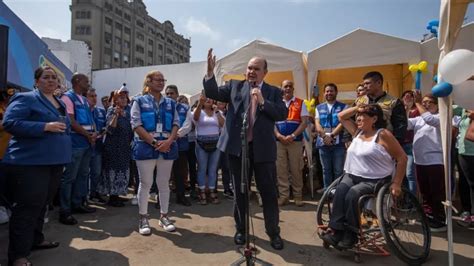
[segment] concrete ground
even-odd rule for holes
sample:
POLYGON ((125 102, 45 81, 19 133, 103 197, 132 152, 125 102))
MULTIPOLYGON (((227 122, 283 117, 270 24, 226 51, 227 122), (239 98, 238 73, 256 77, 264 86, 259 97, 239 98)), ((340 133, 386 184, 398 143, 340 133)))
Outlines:
MULTIPOLYGON (((178 228, 175 233, 167 233, 158 226, 159 211, 150 203, 152 236, 141 236, 137 231, 138 224, 137 220, 138 208, 127 203, 126 207, 118 208, 97 205, 98 210, 95 214, 75 215, 79 222, 78 226, 68 226, 57 223, 57 211, 50 212, 50 222, 45 225, 44 231, 48 240, 60 241, 61 245, 58 249, 33 252, 30 258, 34 265, 200 265, 229 265, 240 257, 233 242, 234 224, 232 216, 232 201, 222 198, 221 204, 202 206, 195 203, 190 208, 174 204, 170 205, 170 216, 178 228)), ((316 201, 308 200, 303 208, 289 205, 282 208, 280 215, 281 236, 285 241, 285 248, 281 251, 272 250, 264 230, 262 210, 256 203, 252 202, 252 215, 257 247, 259 251, 258 258, 275 265, 356 265, 351 252, 339 252, 333 249, 327 250, 322 247, 322 242, 316 235, 315 219, 316 201)), ((454 265, 474 265, 474 231, 460 227, 454 224, 454 265)), ((427 265, 448 265, 446 233, 433 233, 431 254, 427 265)), ((362 263, 368 265, 404 265, 395 256, 383 257, 362 254, 362 263)), ((0 265, 7 265, 8 225, 0 225, 0 265)))

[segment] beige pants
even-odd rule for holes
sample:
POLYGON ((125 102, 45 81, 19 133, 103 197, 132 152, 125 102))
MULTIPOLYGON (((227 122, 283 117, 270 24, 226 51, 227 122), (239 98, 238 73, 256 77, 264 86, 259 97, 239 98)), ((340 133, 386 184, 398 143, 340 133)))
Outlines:
POLYGON ((278 186, 280 197, 289 199, 290 175, 291 173, 291 185, 293 190, 293 194, 295 198, 302 199, 302 189, 303 185, 301 164, 302 166, 302 149, 303 145, 302 141, 294 141, 293 143, 286 145, 283 144, 278 141, 277 144, 277 168, 278 186))

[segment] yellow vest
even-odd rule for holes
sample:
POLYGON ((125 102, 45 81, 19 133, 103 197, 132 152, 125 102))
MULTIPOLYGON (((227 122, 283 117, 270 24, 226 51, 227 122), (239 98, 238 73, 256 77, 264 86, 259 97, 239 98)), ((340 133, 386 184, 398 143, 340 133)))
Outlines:
MULTIPOLYGON (((387 125, 387 129, 393 132, 393 127, 391 123, 391 119, 392 111, 396 104, 398 99, 386 93, 384 93, 386 94, 379 99, 378 99, 376 103, 380 106, 383 112, 384 120, 386 121, 387 125)), ((367 95, 365 95, 360 97, 355 100, 355 105, 361 103, 365 104, 369 104, 369 99, 367 95)))

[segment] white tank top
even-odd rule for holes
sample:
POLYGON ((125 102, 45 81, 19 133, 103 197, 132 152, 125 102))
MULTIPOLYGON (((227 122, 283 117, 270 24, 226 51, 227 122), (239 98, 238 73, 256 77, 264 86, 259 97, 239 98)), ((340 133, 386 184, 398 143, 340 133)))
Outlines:
POLYGON ((380 179, 392 175, 395 169, 395 162, 383 146, 376 142, 379 134, 382 129, 379 129, 370 141, 365 141, 360 138, 361 132, 353 140, 347 151, 346 161, 344 167, 345 172, 354 175, 369 179, 380 179))

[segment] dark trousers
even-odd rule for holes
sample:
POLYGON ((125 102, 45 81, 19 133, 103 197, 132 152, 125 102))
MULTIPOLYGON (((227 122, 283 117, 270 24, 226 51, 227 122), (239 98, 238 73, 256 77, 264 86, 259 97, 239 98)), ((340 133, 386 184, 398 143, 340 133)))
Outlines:
POLYGON ((188 161, 187 156, 188 152, 186 151, 179 151, 179 155, 177 159, 173 162, 172 171, 176 188, 176 194, 179 196, 184 196, 185 190, 185 180, 187 179, 188 173, 188 161))
POLYGON ((416 175, 420 193, 421 193, 423 201, 423 206, 426 214, 432 215, 434 219, 444 222, 445 218, 444 208, 441 201, 445 200, 445 188, 444 169, 444 165, 420 165, 416 164, 416 175))
MULTIPOLYGON (((230 175, 231 175, 229 165, 229 159, 227 155, 223 152, 221 150, 220 154, 219 165, 219 169, 221 169, 222 176, 222 180, 223 186, 225 191, 231 190, 231 186, 230 185, 232 181, 230 175)), ((217 188, 217 183, 216 186, 217 188)))
POLYGON ((332 211, 332 215, 330 220, 329 227, 336 230, 351 230, 357 233, 359 232, 359 198, 364 195, 375 193, 375 188, 378 182, 385 182, 389 180, 389 177, 382 179, 369 179, 345 173, 342 179, 338 185, 333 200, 332 211))
POLYGON ((131 161, 130 159, 130 182, 133 182, 134 194, 136 195, 138 194, 139 180, 138 167, 137 169, 136 161, 132 159, 131 161))
POLYGON ((190 141, 189 144, 189 149, 187 152, 189 175, 190 186, 191 190, 195 190, 196 185, 197 181, 197 160, 195 151, 196 143, 195 141, 190 141))
POLYGON ((470 210, 471 215, 474 215, 474 156, 460 155, 459 156, 459 163, 461 167, 463 173, 465 177, 465 181, 467 182, 469 190, 470 204, 471 209, 470 210))
MULTIPOLYGON (((261 196, 263 205, 263 210, 266 233, 271 237, 280 233, 279 222, 279 211, 277 199, 278 191, 277 191, 276 168, 275 162, 253 163, 253 153, 250 152, 249 161, 250 161, 249 178, 250 180, 252 169, 254 170, 257 188, 261 196)), ((245 232, 245 220, 246 204, 245 200, 248 196, 240 192, 241 186, 241 157, 229 155, 230 169, 235 191, 234 210, 234 217, 237 231, 245 232)), ((248 193, 247 189, 244 193, 248 193)), ((250 146, 250 151, 253 149, 250 146)))
POLYGON ((8 179, 8 188, 12 194, 12 204, 13 202, 12 214, 9 225, 9 246, 8 255, 11 262, 19 258, 26 257, 29 255, 32 247, 41 243, 45 240, 42 232, 47 202, 51 202, 55 195, 59 186, 63 170, 63 165, 43 166, 6 165, 6 175, 8 179))

